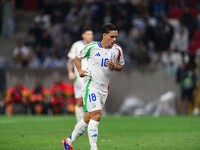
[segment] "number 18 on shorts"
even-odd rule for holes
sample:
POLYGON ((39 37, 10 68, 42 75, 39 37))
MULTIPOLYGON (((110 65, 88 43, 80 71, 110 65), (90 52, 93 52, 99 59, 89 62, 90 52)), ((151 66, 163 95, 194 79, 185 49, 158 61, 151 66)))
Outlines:
POLYGON ((84 111, 89 112, 91 112, 97 110, 102 110, 105 104, 107 96, 107 94, 101 94, 97 92, 93 91, 90 91, 90 92, 83 94, 85 95, 84 98, 84 111))

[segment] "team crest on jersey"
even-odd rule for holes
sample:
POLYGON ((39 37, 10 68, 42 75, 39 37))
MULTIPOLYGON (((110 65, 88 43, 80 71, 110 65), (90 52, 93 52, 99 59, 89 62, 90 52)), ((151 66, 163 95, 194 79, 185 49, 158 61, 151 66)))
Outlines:
POLYGON ((96 56, 101 56, 99 52, 94 55, 96 56))
POLYGON ((115 58, 115 53, 113 52, 111 52, 111 59, 115 58))

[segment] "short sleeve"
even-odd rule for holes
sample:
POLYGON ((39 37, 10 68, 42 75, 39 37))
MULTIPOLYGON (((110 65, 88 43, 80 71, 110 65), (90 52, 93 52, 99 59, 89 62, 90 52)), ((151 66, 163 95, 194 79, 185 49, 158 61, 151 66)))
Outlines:
POLYGON ((91 44, 87 44, 84 48, 84 50, 83 48, 77 56, 80 60, 81 59, 86 58, 90 56, 91 49, 95 46, 96 43, 89 43, 91 44))
POLYGON ((116 45, 115 44, 116 47, 115 48, 117 51, 117 62, 121 65, 125 65, 124 57, 123 52, 120 46, 116 45))
POLYGON ((68 54, 68 57, 72 59, 75 59, 76 55, 77 44, 75 43, 74 43, 71 48, 68 54))

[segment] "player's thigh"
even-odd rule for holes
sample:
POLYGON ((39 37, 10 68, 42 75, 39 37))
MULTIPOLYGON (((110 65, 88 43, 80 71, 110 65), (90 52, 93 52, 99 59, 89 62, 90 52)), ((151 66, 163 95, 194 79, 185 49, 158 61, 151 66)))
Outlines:
POLYGON ((79 106, 83 106, 83 98, 77 98, 76 101, 76 105, 79 106))

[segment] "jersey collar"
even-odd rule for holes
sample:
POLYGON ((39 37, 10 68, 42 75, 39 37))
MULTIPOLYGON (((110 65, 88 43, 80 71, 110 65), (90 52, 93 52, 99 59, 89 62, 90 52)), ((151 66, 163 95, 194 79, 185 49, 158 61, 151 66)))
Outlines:
MULTIPOLYGON (((100 42, 97 42, 98 46, 101 48, 103 48, 100 42)), ((112 47, 109 47, 110 50, 112 47)))

